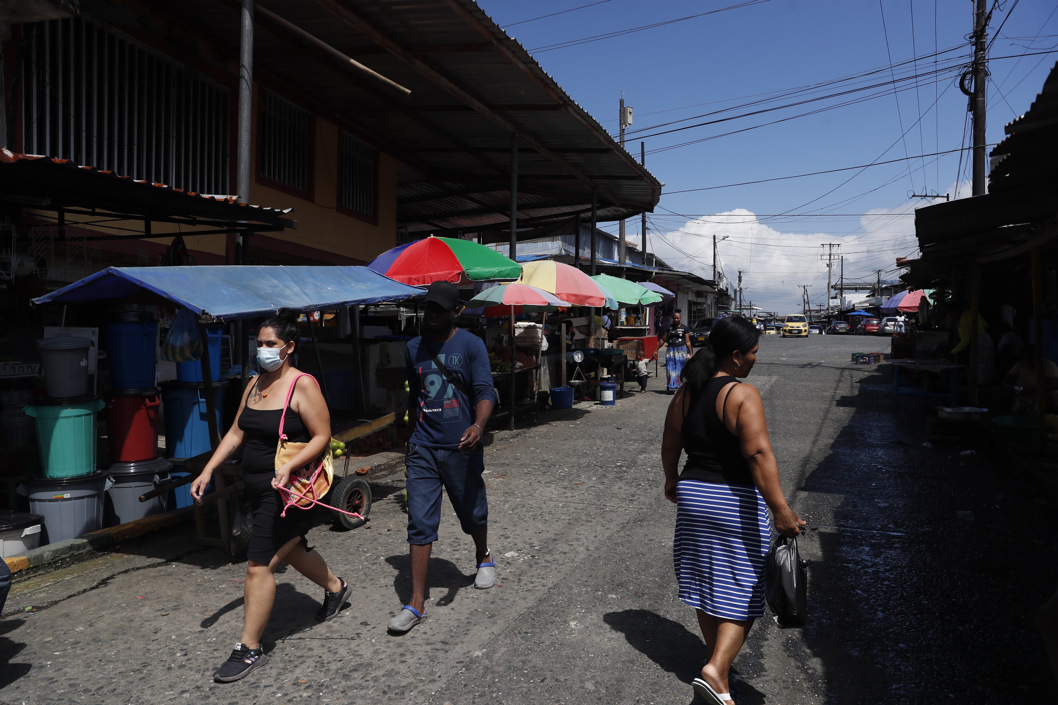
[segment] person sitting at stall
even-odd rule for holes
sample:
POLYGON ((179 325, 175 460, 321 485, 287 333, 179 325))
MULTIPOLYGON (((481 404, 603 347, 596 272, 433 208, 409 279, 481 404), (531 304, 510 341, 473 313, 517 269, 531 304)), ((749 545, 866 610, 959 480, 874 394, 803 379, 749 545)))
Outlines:
POLYGON ((245 390, 235 420, 201 473, 191 485, 190 494, 200 504, 214 472, 245 443, 242 465, 246 496, 252 509, 253 525, 247 554, 248 558, 244 588, 244 611, 242 635, 230 657, 212 674, 216 683, 240 680, 269 661, 261 640, 276 599, 275 573, 280 563, 287 563, 324 590, 323 602, 314 616, 321 622, 336 616, 350 593, 348 582, 334 575, 320 554, 307 545, 306 535, 313 524, 311 511, 288 510, 283 517, 284 501, 276 487, 289 487, 293 471, 311 463, 325 451, 332 437, 329 411, 319 385, 293 367, 293 355, 298 341, 297 317, 293 312, 282 311, 262 323, 257 334, 257 362, 262 371, 245 390), (307 444, 291 461, 276 469, 275 460, 281 417, 289 441, 307 444))
MULTIPOLYGON (((999 388, 1007 407, 1014 413, 1032 414, 1036 412, 1038 381, 1035 348, 1031 346, 1026 346, 1022 360, 1014 365, 1005 376, 999 388)), ((1058 366, 1054 362, 1044 358, 1041 368, 1046 409, 1047 413, 1058 413, 1058 366)))

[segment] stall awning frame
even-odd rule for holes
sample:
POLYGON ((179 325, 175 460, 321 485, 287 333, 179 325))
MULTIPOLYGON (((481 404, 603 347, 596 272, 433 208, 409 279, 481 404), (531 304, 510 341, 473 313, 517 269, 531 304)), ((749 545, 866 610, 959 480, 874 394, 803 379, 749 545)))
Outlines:
POLYGON ((147 300, 162 300, 187 308, 205 320, 228 321, 266 316, 282 308, 303 312, 405 300, 422 296, 424 289, 401 284, 362 266, 255 266, 222 265, 218 266, 110 267, 32 301, 34 304, 91 302, 146 295, 147 300))

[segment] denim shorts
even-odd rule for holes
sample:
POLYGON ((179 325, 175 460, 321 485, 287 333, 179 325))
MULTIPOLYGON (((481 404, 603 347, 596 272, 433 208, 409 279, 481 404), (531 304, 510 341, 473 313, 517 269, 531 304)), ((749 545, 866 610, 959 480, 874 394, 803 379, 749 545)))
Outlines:
POLYGON ((436 542, 441 510, 441 489, 445 489, 461 524, 462 532, 473 535, 487 526, 488 510, 485 485, 482 475, 484 469, 483 454, 481 448, 469 453, 453 449, 432 448, 410 443, 407 464, 408 544, 423 545, 436 542))

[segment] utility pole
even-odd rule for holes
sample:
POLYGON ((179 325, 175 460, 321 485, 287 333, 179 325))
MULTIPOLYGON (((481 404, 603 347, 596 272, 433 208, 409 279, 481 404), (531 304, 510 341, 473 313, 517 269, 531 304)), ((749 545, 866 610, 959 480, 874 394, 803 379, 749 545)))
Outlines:
MULTIPOLYGON (((632 107, 626 108, 623 96, 620 100, 619 111, 619 143, 623 150, 625 146, 625 128, 632 123, 632 107)), ((619 220, 619 265, 624 266, 626 262, 626 242, 625 219, 619 220)))
POLYGON ((840 259, 839 292, 839 305, 838 309, 839 313, 843 309, 844 305, 844 293, 843 270, 843 255, 840 259))
POLYGON ((802 285, 803 289, 802 308, 802 313, 807 316, 809 311, 810 305, 809 299, 807 291, 808 285, 802 285))
POLYGON ((986 52, 987 26, 990 14, 986 11, 986 0, 976 0, 976 7, 973 37, 974 41, 972 114, 973 130, 972 195, 977 196, 986 194, 986 136, 985 132, 986 120, 986 78, 988 74, 986 52))
POLYGON ((738 270, 738 303, 739 313, 744 315, 742 307, 742 270, 738 270))
POLYGON ((828 253, 820 257, 826 261, 828 272, 828 281, 826 295, 826 312, 829 316, 830 310, 831 288, 831 279, 834 251, 834 247, 840 247, 840 244, 836 243, 825 243, 820 246, 829 248, 828 253))

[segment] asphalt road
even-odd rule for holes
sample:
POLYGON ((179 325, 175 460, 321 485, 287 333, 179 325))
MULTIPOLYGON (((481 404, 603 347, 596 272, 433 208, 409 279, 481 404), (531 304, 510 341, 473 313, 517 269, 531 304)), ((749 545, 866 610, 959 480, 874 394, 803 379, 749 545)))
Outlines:
MULTIPOLYGON (((269 664, 236 684, 213 684, 210 674, 227 657, 241 630, 244 565, 196 544, 191 526, 139 539, 95 559, 19 577, 0 622, 0 703, 515 703, 693 703, 690 682, 701 666, 703 650, 693 611, 678 601, 670 557, 675 508, 663 497, 659 453, 665 407, 664 380, 651 379, 649 392, 633 394, 610 407, 581 402, 573 410, 545 412, 528 428, 494 433, 486 454, 491 544, 499 569, 497 587, 482 592, 473 588, 473 547, 446 504, 431 566, 428 619, 405 636, 388 636, 384 625, 408 597, 409 575, 400 476, 374 480, 375 503, 368 526, 347 533, 318 526, 309 541, 354 588, 349 606, 325 625, 312 620, 321 594, 293 570, 278 573, 278 602, 264 638, 273 655, 269 664)), ((801 547, 810 564, 810 622, 806 628, 781 630, 768 618, 758 621, 735 665, 738 705, 821 703, 1041 703, 1058 701, 1058 693, 1031 625, 1031 614, 1058 585, 1051 528, 1055 514, 1004 456, 974 436, 959 444, 926 444, 924 404, 906 400, 894 415, 883 368, 849 363, 851 351, 887 350, 887 339, 828 336, 785 340, 766 336, 749 382, 761 388, 786 495, 811 528, 801 547)))

